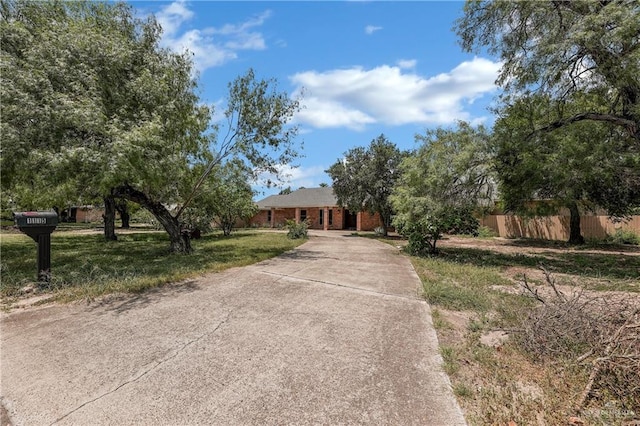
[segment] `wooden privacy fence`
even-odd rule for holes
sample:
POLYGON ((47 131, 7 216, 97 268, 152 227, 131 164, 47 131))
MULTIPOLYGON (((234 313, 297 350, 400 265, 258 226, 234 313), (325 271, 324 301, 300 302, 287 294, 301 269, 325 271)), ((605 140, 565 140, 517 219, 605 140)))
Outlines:
MULTIPOLYGON (((511 215, 489 215, 479 219, 480 225, 488 227, 501 237, 514 238, 531 238, 555 240, 569 240, 569 216, 551 216, 528 218, 511 215)), ((603 239, 620 229, 629 230, 640 235, 640 216, 632 216, 629 221, 614 222, 607 216, 581 216, 581 226, 582 236, 586 238, 603 239)))

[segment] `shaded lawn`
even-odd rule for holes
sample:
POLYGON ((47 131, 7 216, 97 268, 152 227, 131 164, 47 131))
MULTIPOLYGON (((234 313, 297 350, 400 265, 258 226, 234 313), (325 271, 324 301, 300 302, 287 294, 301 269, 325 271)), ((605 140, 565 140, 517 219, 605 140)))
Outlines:
POLYGON ((576 251, 555 252, 551 251, 533 254, 507 254, 483 249, 473 248, 447 247, 441 249, 440 258, 447 261, 462 264, 468 264, 478 266, 490 266, 505 269, 511 267, 519 267, 536 268, 540 265, 543 265, 552 272, 594 278, 618 280, 640 280, 640 256, 622 255, 618 253, 588 253, 576 251))
MULTIPOLYGON (((276 256, 301 244, 305 240, 289 240, 284 233, 272 233, 249 231, 239 231, 226 238, 220 232, 192 241, 194 253, 187 255, 170 254, 168 250, 169 240, 165 232, 145 232, 119 235, 119 240, 114 242, 104 242, 102 235, 91 234, 85 235, 61 233, 52 233, 51 248, 52 280, 45 290, 53 291, 63 298, 91 297, 112 292, 137 292, 166 283, 180 281, 206 272, 219 271, 232 267, 248 265, 276 256)), ((21 288, 35 280, 36 272, 37 246, 30 238, 21 234, 3 234, 0 241, 2 279, 0 283, 0 295, 7 297, 16 296, 21 288)))

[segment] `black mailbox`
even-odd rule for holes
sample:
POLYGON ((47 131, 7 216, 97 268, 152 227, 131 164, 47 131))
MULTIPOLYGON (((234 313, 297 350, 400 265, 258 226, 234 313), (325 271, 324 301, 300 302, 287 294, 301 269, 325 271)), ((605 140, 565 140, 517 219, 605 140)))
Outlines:
POLYGON ((58 216, 56 212, 50 211, 46 212, 15 212, 14 215, 15 224, 20 230, 32 238, 38 245, 38 282, 50 282, 50 235, 55 229, 58 223, 58 216))

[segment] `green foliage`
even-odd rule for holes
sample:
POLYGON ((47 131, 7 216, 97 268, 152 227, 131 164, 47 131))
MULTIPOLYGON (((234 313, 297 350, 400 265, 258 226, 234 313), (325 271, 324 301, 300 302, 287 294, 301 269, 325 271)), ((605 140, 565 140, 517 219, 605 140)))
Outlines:
POLYGON ((437 253, 436 243, 443 233, 461 231, 476 233, 478 224, 470 213, 476 208, 491 201, 493 185, 490 173, 487 147, 489 136, 483 127, 475 129, 462 121, 456 130, 436 129, 416 138, 424 143, 415 154, 404 159, 401 166, 402 174, 391 198, 392 203, 397 212, 394 223, 399 233, 409 238, 408 250, 414 254, 437 253))
POLYGON ((200 134, 206 129, 209 111, 201 106, 194 92, 195 82, 191 77, 191 63, 188 55, 177 55, 159 47, 160 28, 153 18, 137 19, 133 9, 124 3, 72 2, 31 2, 18 0, 2 2, 2 115, 3 151, 2 155, 3 187, 10 190, 17 203, 24 208, 40 208, 61 205, 90 203, 108 193, 111 188, 123 182, 144 187, 151 195, 171 204, 177 199, 177 185, 189 162, 206 156, 208 143, 200 134))
MULTIPOLYGON (((577 202, 585 209, 605 208, 612 216, 627 216, 640 201, 640 181, 637 174, 640 169, 640 156, 633 146, 633 141, 603 123, 587 122, 577 123, 570 127, 559 128, 553 132, 535 133, 534 124, 543 121, 552 102, 547 96, 533 95, 519 100, 502 110, 494 128, 494 137, 492 141, 492 149, 495 156, 494 165, 499 181, 500 192, 506 210, 520 213, 553 214, 561 207, 568 207, 577 202), (531 212, 531 199, 553 199, 553 203, 534 204, 535 208, 543 207, 547 210, 531 212)), ((563 108, 578 111, 581 105, 576 102, 563 108)))
POLYGON ((463 47, 469 51, 483 47, 500 57, 503 64, 498 81, 505 90, 496 109, 500 117, 496 124, 495 164, 500 183, 500 192, 508 210, 526 212, 530 199, 554 199, 556 208, 567 207, 570 211, 570 242, 579 243, 585 241, 580 234, 580 210, 603 207, 613 216, 624 216, 640 204, 640 53, 640 11, 635 0, 598 2, 582 0, 566 2, 518 2, 500 0, 491 2, 471 1, 466 2, 464 16, 457 21, 457 31, 463 47))
POLYGON ((298 222, 297 223, 294 219, 290 219, 285 221, 285 227, 288 231, 287 236, 291 239, 304 239, 308 238, 308 223, 306 220, 298 222))
POLYGON ((390 224, 393 211, 389 198, 400 176, 399 166, 404 154, 391 142, 383 135, 379 135, 367 148, 361 147, 353 148, 346 153, 343 159, 339 160, 326 171, 332 179, 332 185, 339 204, 354 212, 365 210, 373 214, 378 212, 383 220, 384 232, 386 236, 386 229, 390 224))
POLYGON ((612 124, 621 133, 636 140, 640 139, 640 39, 640 9, 634 0, 600 2, 584 0, 565 2, 518 2, 502 1, 467 1, 463 15, 457 22, 457 30, 463 48, 468 51, 488 48, 489 52, 500 57, 503 64, 498 81, 506 90, 504 105, 510 105, 515 98, 526 96, 532 91, 551 96, 554 100, 543 120, 534 122, 537 128, 547 131, 566 126, 571 126, 581 121, 595 121, 612 124), (577 96, 588 94, 592 103, 577 110, 563 110, 563 101, 570 100, 575 103, 577 96))
POLYGON ((411 219, 404 215, 397 215, 394 221, 398 233, 408 238, 408 243, 405 249, 408 253, 418 256, 423 256, 429 254, 435 254, 437 250, 436 247, 437 240, 442 237, 441 230, 444 226, 440 223, 441 215, 426 215, 420 218, 416 217, 411 219))
POLYGON ((477 237, 480 238, 492 238, 497 236, 497 233, 492 229, 488 227, 484 226, 480 226, 478 229, 477 237))
POLYGON ((640 236, 634 232, 630 230, 622 229, 617 229, 613 235, 609 235, 606 239, 606 241, 616 244, 640 245, 640 236))
POLYGON ((446 234, 466 235, 477 236, 479 225, 478 220, 474 217, 472 208, 468 207, 461 208, 453 208, 447 216, 447 222, 444 228, 446 234))
POLYGON ((138 19, 132 7, 123 3, 89 2, 35 2, 16 0, 2 2, 1 34, 2 38, 2 90, 0 122, 3 136, 3 147, 0 165, 3 171, 2 187, 22 209, 31 209, 62 205, 93 203, 106 197, 120 197, 139 204, 153 214, 171 236, 171 249, 187 252, 190 247, 181 234, 179 218, 213 169, 233 157, 243 157, 256 175, 264 172, 277 173, 280 165, 288 163, 298 155, 292 143, 298 128, 288 125, 299 104, 284 92, 277 92, 275 80, 257 79, 251 69, 230 84, 225 115, 227 122, 225 137, 218 141, 217 127, 210 127, 210 111, 197 97, 190 53, 177 54, 160 47, 161 28, 154 18, 138 19), (175 213, 168 212, 166 205, 180 205, 175 213))
POLYGON ((209 177, 192 203, 184 212, 183 221, 192 229, 198 229, 204 232, 210 231, 212 221, 223 231, 224 235, 230 235, 237 222, 248 219, 257 212, 257 207, 253 201, 254 192, 248 182, 251 177, 251 171, 240 161, 236 159, 228 162, 221 166, 217 167, 209 177))
MULTIPOLYGON (((193 242, 196 251, 191 256, 179 256, 169 253, 167 249, 168 235, 158 232, 144 232, 122 235, 118 241, 98 244, 100 237, 95 234, 74 234, 55 231, 51 238, 52 281, 50 287, 45 289, 61 299, 74 299, 91 298, 114 292, 139 292, 168 283, 176 282, 208 272, 218 272, 228 268, 247 265, 276 256, 297 246, 300 242, 290 240, 280 233, 242 231, 225 238, 221 233, 213 233, 193 242)), ((2 254, 0 292, 3 297, 19 296, 21 288, 35 281, 37 252, 36 244, 27 236, 18 234, 4 235, 0 241, 2 254)))

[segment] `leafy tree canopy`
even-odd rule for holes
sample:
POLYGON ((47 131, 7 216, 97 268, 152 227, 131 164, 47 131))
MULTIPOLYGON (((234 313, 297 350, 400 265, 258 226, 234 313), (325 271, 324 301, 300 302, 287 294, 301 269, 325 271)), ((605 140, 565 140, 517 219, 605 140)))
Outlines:
POLYGON ((423 143, 415 154, 403 159, 401 166, 402 174, 390 200, 397 213, 394 222, 400 233, 409 237, 410 249, 418 253, 427 252, 435 253, 437 240, 461 218, 466 220, 472 211, 491 202, 494 186, 490 169, 489 143, 490 135, 482 126, 475 128, 464 122, 460 122, 457 129, 439 129, 427 131, 426 135, 417 135, 416 140, 423 143))
POLYGON ((339 204, 346 207, 353 212, 364 210, 374 213, 379 213, 383 221, 385 236, 387 232, 386 228, 391 224, 392 209, 389 198, 400 175, 399 165, 404 155, 398 148, 383 135, 371 141, 370 147, 360 147, 354 148, 345 153, 344 159, 339 160, 326 171, 333 180, 333 189, 339 204))
MULTIPOLYGON (((507 210, 525 214, 549 214, 561 207, 569 208, 571 215, 571 226, 570 241, 577 243, 583 240, 580 233, 580 210, 594 210, 603 207, 610 215, 621 217, 630 213, 635 205, 640 204, 640 149, 631 138, 618 128, 607 123, 592 121, 583 121, 571 126, 558 128, 555 132, 532 133, 535 123, 548 113, 549 103, 554 102, 545 95, 533 95, 519 100, 513 105, 504 109, 494 128, 493 148, 495 155, 494 164, 500 184, 500 194, 507 210), (544 203, 531 203, 542 199, 544 203)), ((565 104, 565 108, 576 111, 581 107, 577 104, 565 104)))
POLYGON ((2 131, 4 140, 2 157, 3 187, 12 189, 16 197, 40 205, 94 200, 109 192, 111 188, 124 182, 141 187, 151 196, 171 202, 177 198, 177 183, 191 161, 208 158, 208 142, 201 135, 207 126, 210 111, 198 104, 189 56, 174 54, 159 48, 160 28, 153 18, 138 19, 129 5, 92 2, 46 2, 2 1, 2 131))
POLYGON ((247 219, 254 215, 258 209, 253 200, 254 193, 249 182, 252 180, 252 171, 240 159, 234 159, 216 167, 208 178, 191 205, 185 211, 185 219, 195 229, 206 230, 213 222, 223 231, 224 235, 230 235, 234 227, 239 222, 247 219))
POLYGON ((576 94, 591 94, 591 104, 582 104, 579 110, 565 110, 563 114, 535 123, 538 130, 551 130, 585 120, 612 123, 638 142, 640 138, 640 6, 636 0, 604 1, 579 0, 569 1, 510 1, 506 0, 486 1, 469 0, 465 5, 463 17, 457 21, 457 31, 463 47, 469 51, 485 47, 504 62, 498 81, 507 91, 503 101, 507 104, 531 91, 547 95, 556 101, 555 107, 566 100, 574 103, 576 94))
POLYGON ((198 100, 190 55, 179 55, 159 47, 161 28, 153 17, 140 20, 129 5, 97 2, 31 2, 24 0, 1 0, 2 69, 1 128, 3 136, 1 165, 3 172, 2 187, 22 206, 30 208, 116 197, 135 202, 151 212, 167 231, 174 251, 189 252, 191 246, 181 233, 180 216, 214 168, 232 157, 242 158, 256 174, 266 171, 273 173, 297 156, 294 140, 298 128, 286 125, 298 107, 298 102, 277 90, 276 81, 257 79, 252 70, 230 83, 225 115, 228 121, 218 137, 217 127, 210 127, 211 111, 198 100), (194 185, 194 174, 201 170, 199 164, 208 165, 194 185), (168 212, 168 205, 179 205, 177 213, 168 212))

